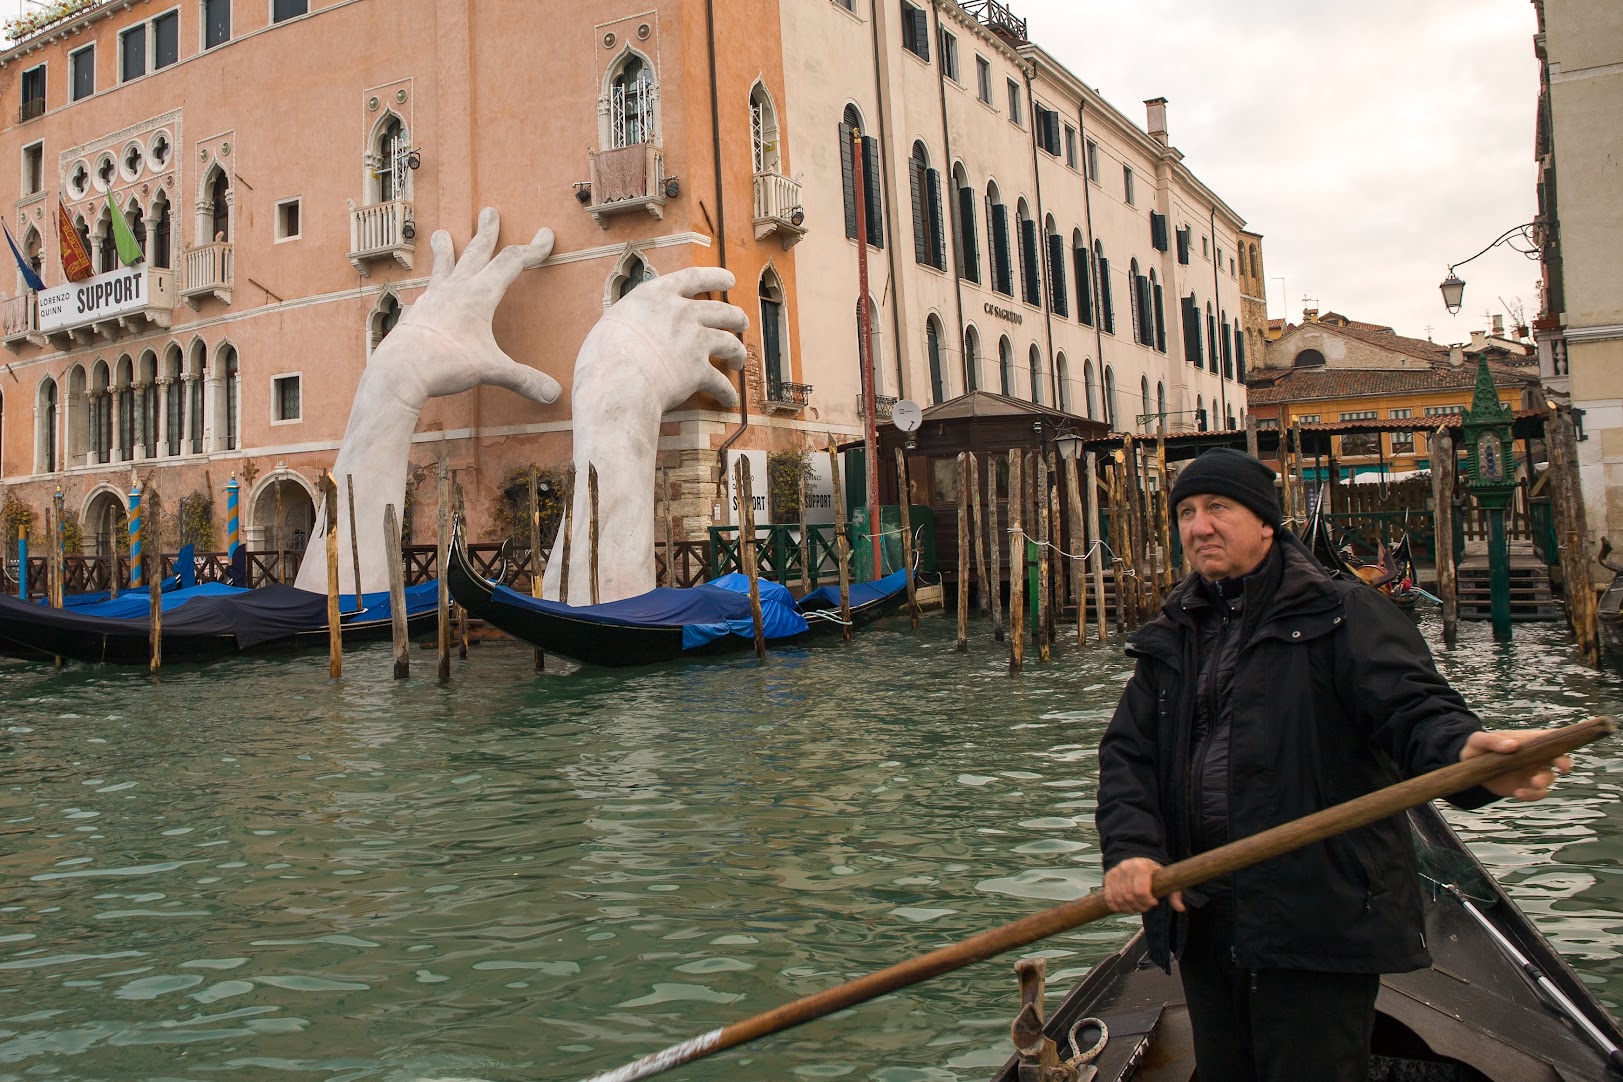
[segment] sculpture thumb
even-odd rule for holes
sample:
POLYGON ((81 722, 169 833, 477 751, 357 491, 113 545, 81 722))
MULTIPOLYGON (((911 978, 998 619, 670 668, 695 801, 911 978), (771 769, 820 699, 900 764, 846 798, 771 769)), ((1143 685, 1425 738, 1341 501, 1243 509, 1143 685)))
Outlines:
POLYGON ((712 366, 706 365, 706 372, 701 378, 696 392, 708 395, 726 407, 737 407, 739 400, 738 392, 725 374, 712 366))
POLYGON ((509 389, 524 397, 541 404, 551 404, 560 397, 562 389, 558 381, 545 373, 521 364, 502 354, 499 358, 494 373, 486 382, 509 389))

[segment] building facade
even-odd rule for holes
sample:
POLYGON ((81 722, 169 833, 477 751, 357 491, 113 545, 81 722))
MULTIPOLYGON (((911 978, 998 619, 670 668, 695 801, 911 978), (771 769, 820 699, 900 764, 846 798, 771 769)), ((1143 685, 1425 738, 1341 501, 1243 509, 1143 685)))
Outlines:
POLYGON ((425 537, 437 460, 446 456, 464 488, 475 538, 495 528, 494 506, 527 466, 557 467, 570 459, 570 378, 576 349, 607 307, 646 280, 688 265, 726 265, 738 278, 727 298, 751 315, 741 412, 698 397, 664 419, 659 451, 678 537, 731 519, 724 472, 736 454, 818 449, 861 433, 857 225, 865 214, 872 354, 880 417, 894 398, 933 404, 978 386, 1136 430, 1243 423, 1248 349, 1240 274, 1243 220, 1187 170, 1167 136, 1165 102, 1151 102, 1139 128, 1035 44, 1012 13, 995 2, 660 0, 553 6, 538 21, 533 0, 203 0, 176 8, 156 0, 89 0, 21 25, 0 61, 0 84, 10 96, 0 149, 19 163, 16 189, 0 197, 9 229, 47 288, 30 291, 19 270, 1 303, 0 486, 36 511, 60 488, 91 549, 115 545, 132 474, 171 500, 198 493, 222 512, 227 478, 241 482, 244 540, 296 548, 313 526, 318 480, 337 454, 354 388, 372 350, 426 286, 435 229, 465 244, 481 206, 502 211, 504 244, 550 226, 558 236, 552 260, 519 279, 496 315, 495 337, 510 355, 559 379, 564 395, 547 407, 492 387, 429 403, 415 439, 409 493, 425 537), (56 227, 59 205, 92 255, 94 309, 65 285, 56 227), (121 215, 144 257, 129 267, 119 256, 112 215, 121 215))
POLYGON ((1623 8, 1574 0, 1533 0, 1539 23, 1534 45, 1540 64, 1540 91, 1535 147, 1539 203, 1537 229, 1543 273, 1542 306, 1534 325, 1544 382, 1551 395, 1581 410, 1582 438, 1577 447, 1591 546, 1606 537, 1623 537, 1623 269, 1616 254, 1623 246, 1623 213, 1618 195, 1617 163, 1623 156, 1623 8))

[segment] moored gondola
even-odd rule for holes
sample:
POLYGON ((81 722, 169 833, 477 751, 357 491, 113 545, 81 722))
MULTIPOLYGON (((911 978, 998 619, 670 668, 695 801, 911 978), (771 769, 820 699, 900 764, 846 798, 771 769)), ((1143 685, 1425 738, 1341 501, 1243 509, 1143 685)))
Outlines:
MULTIPOLYGON (((1412 1082, 1617 1082, 1623 1030, 1565 961, 1458 839, 1434 807, 1426 804, 1408 813, 1425 887, 1425 935, 1433 960, 1430 968, 1383 977, 1377 1003, 1371 1078, 1412 1082)), ((1120 950, 1095 966, 1045 1020, 1043 1011, 1041 966, 1025 960, 1020 966, 1024 1008, 1015 1025, 1017 1052, 994 1077, 994 1082, 1081 1082, 1191 1082, 1195 1067, 1188 1016, 1180 981, 1149 963, 1142 932, 1120 950), (1041 1073, 1045 1059, 1049 1071, 1071 1059, 1072 1073, 1041 1073)))
MULTIPOLYGON (((209 583, 162 593, 161 653, 166 663, 204 663, 246 652, 291 650, 327 644, 327 597, 285 585, 272 585, 249 590, 209 583)), ((142 665, 150 660, 150 595, 137 590, 98 604, 59 609, 0 596, 0 655, 33 660, 63 659, 95 663, 142 665)), ((388 639, 393 632, 388 593, 363 594, 358 608, 353 594, 340 598, 342 632, 346 644, 388 639)), ((430 631, 435 615, 435 583, 407 590, 408 632, 415 635, 430 631)))
MULTIPOLYGON (((446 573, 451 596, 472 616, 542 650, 590 664, 617 667, 650 664, 750 649, 754 640, 746 577, 734 574, 693 588, 664 587, 622 600, 596 605, 578 606, 538 599, 485 579, 471 566, 460 524, 454 529, 446 573)), ((797 603, 786 587, 768 580, 759 580, 764 636, 769 647, 794 643, 841 626, 838 591, 816 590, 797 603)), ((876 582, 852 586, 851 625, 864 626, 895 610, 905 599, 905 577, 901 572, 876 582)))

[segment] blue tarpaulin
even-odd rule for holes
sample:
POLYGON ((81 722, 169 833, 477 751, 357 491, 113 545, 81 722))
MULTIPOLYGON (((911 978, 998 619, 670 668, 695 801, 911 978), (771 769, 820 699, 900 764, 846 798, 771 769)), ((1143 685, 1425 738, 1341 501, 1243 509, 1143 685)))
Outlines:
MULTIPOLYGON (((905 568, 873 582, 850 584, 850 606, 857 608, 867 603, 887 597, 906 587, 906 573, 905 568)), ((805 595, 798 604, 799 611, 806 612, 840 607, 840 592, 837 585, 821 587, 805 595)))
MULTIPOLYGON (((734 574, 727 580, 742 580, 742 591, 737 581, 709 583, 689 588, 658 588, 634 597, 593 606, 573 606, 534 598, 500 585, 494 586, 493 599, 503 604, 598 624, 646 628, 681 628, 684 649, 693 649, 729 634, 753 638, 753 622, 748 595, 748 579, 734 574)), ((806 633, 810 627, 795 607, 791 593, 779 584, 761 581, 761 602, 764 634, 768 640, 791 637, 806 633)))

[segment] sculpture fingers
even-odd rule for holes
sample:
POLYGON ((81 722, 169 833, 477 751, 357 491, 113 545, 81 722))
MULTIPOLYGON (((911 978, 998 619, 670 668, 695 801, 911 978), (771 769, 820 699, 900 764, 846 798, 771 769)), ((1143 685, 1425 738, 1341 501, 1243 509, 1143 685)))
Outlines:
POLYGON ((710 396, 728 408, 737 406, 739 400, 738 393, 725 373, 707 364, 695 392, 710 396))
POLYGON ((736 283, 736 277, 731 271, 720 267, 689 267, 660 276, 641 288, 653 287, 662 292, 671 292, 687 297, 693 297, 701 293, 714 293, 730 290, 736 283))
POLYGON ((523 272, 541 266, 552 253, 555 241, 554 231, 542 227, 528 245, 511 245, 505 248, 493 259, 480 277, 491 282, 499 299, 523 272))
POLYGON ((538 370, 519 363, 498 352, 496 359, 485 367, 482 382, 508 389, 524 397, 541 404, 551 404, 561 396, 561 385, 552 377, 538 370))
POLYGON ((448 230, 441 229, 434 232, 429 241, 434 256, 430 281, 430 287, 441 282, 449 277, 455 266, 454 242, 448 230))
POLYGON ((704 300, 693 300, 686 308, 687 313, 702 326, 741 335, 749 328, 749 316, 738 306, 718 301, 704 300))
POLYGON ((456 264, 452 277, 462 279, 476 275, 488 265, 495 250, 500 230, 500 214, 493 208, 487 207, 480 211, 476 232, 465 247, 461 258, 456 264))
POLYGON ((697 334, 697 343, 704 351, 706 356, 726 362, 729 368, 735 371, 742 369, 747 359, 746 347, 740 339, 726 332, 706 328, 697 334))

